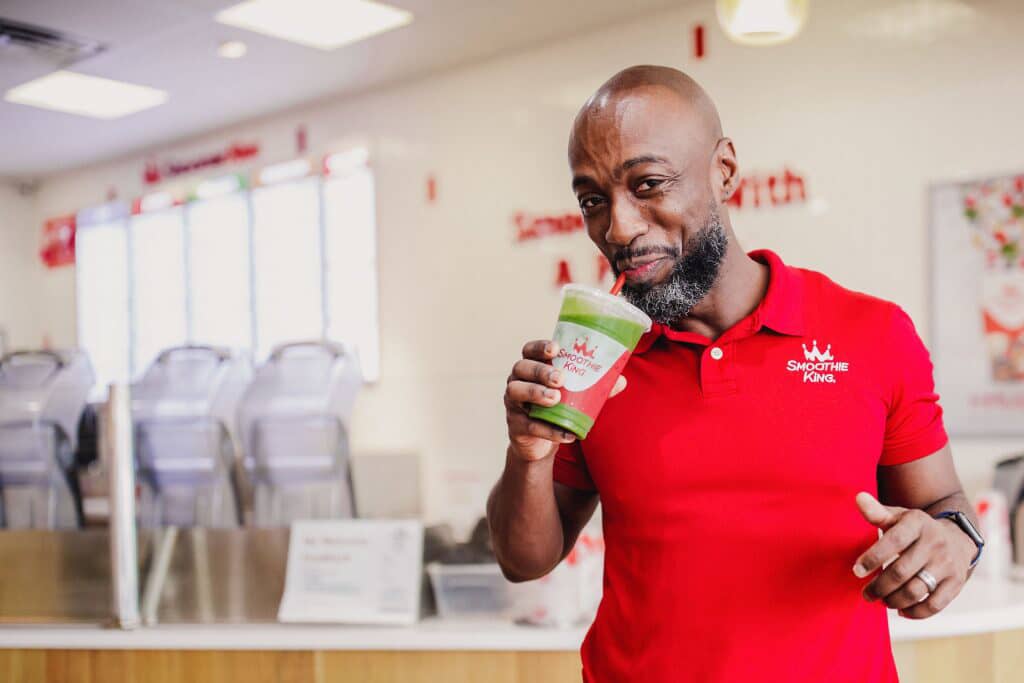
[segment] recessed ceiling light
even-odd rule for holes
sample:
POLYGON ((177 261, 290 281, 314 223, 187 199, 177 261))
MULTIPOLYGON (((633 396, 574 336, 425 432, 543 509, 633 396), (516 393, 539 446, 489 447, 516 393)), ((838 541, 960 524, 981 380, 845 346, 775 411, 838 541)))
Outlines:
POLYGON ((244 57, 247 52, 247 46, 244 42, 236 40, 222 42, 218 48, 218 55, 227 59, 238 59, 244 57))
POLYGON ((218 22, 323 50, 331 50, 408 24, 414 19, 410 12, 370 0, 248 0, 220 11, 215 17, 218 22))
POLYGON ((64 71, 57 71, 48 75, 12 88, 5 93, 4 99, 9 102, 102 119, 115 119, 163 104, 168 98, 168 93, 156 89, 93 76, 64 71))

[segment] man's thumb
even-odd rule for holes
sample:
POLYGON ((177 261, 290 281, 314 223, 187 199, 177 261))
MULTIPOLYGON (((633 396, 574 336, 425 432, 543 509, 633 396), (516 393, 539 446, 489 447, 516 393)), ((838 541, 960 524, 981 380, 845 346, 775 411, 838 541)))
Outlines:
POLYGON ((868 522, 885 530, 892 526, 898 521, 899 517, 894 508, 890 508, 882 504, 872 495, 866 492, 857 493, 856 500, 857 504, 862 514, 868 522))
POLYGON ((625 376, 620 375, 617 379, 609 395, 611 397, 616 395, 621 392, 625 389, 627 385, 627 381, 625 376))

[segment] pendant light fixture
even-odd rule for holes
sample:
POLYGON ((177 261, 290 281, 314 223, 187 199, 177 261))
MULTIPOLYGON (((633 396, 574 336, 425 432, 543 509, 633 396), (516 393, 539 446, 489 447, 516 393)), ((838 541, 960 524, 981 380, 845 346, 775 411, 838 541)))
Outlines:
POLYGON ((764 46, 781 44, 792 39, 801 31, 807 20, 809 0, 716 0, 718 19, 723 29, 731 40, 740 44, 764 46))

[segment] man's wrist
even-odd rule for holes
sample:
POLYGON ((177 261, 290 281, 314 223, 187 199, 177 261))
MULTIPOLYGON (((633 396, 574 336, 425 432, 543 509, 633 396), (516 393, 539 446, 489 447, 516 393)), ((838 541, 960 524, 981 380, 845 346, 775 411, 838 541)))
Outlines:
POLYGON ((971 538, 959 525, 952 517, 938 518, 938 521, 947 523, 949 527, 953 530, 953 538, 959 538, 957 547, 962 549, 962 554, 966 556, 966 561, 968 566, 972 565, 980 550, 971 538))
POLYGON ((554 453, 550 456, 535 460, 524 457, 516 452, 514 446, 510 444, 507 451, 506 467, 512 470, 515 474, 528 477, 537 476, 546 476, 550 478, 553 467, 554 453))

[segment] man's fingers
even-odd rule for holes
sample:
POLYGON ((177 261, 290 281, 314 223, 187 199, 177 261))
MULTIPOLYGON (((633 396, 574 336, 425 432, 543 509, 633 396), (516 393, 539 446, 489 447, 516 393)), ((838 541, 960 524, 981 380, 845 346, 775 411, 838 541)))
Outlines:
POLYGON ((888 507, 880 503, 872 494, 865 492, 857 493, 856 502, 861 512, 865 519, 874 525, 886 530, 898 522, 902 514, 907 509, 898 507, 888 507))
POLYGON ((936 589, 927 599, 912 606, 899 610, 900 616, 912 619, 923 619, 934 615, 949 605, 959 592, 963 584, 955 579, 948 579, 939 583, 936 589))
POLYGON ((881 538, 858 558, 853 568, 853 572, 859 579, 867 576, 896 556, 901 554, 915 542, 920 536, 923 523, 922 517, 930 519, 927 514, 919 510, 910 510, 903 514, 897 523, 886 531, 881 538))
POLYGON ((510 435, 513 440, 522 436, 542 438, 557 443, 570 443, 576 439, 575 435, 569 432, 542 421, 530 418, 525 413, 518 413, 508 416, 510 435))
POLYGON ((563 379, 563 373, 549 364, 527 359, 523 359, 516 362, 513 367, 511 381, 516 379, 543 385, 553 388, 561 386, 563 379))
POLYGON ((556 356, 559 350, 556 342, 549 340, 535 340, 526 343, 522 350, 522 356, 527 359, 542 361, 546 361, 550 360, 556 356))
POLYGON ((928 587, 923 580, 916 576, 912 578, 898 590, 889 595, 884 601, 887 606, 893 609, 902 610, 916 605, 924 600, 929 596, 930 592, 928 587))
POLYGON ((863 589, 864 598, 869 600, 884 599, 889 606, 897 609, 914 604, 928 592, 925 583, 916 577, 917 572, 926 566, 930 558, 930 550, 919 540, 902 552, 897 560, 882 570, 877 577, 863 589))
POLYGON ((512 380, 507 384, 506 394, 509 400, 515 403, 523 404, 528 403, 545 406, 552 406, 558 403, 561 396, 559 390, 547 388, 543 385, 519 380, 512 380))
POLYGON ((627 385, 627 381, 625 376, 620 375, 617 379, 608 397, 612 397, 623 391, 627 385))

